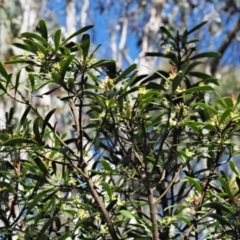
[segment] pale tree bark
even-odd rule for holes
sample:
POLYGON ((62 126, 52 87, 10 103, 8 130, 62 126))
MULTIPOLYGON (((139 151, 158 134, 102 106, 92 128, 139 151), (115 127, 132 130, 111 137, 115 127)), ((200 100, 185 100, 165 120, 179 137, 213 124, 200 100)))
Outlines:
POLYGON ((150 13, 150 17, 148 23, 145 25, 143 34, 142 39, 141 51, 139 55, 139 59, 138 63, 139 67, 138 72, 139 70, 139 74, 147 74, 151 71, 150 69, 154 67, 156 58, 149 57, 145 57, 146 52, 148 52, 157 51, 154 47, 154 41, 156 38, 158 34, 159 28, 163 23, 161 15, 162 10, 165 3, 165 0, 153 0, 152 3, 152 9, 150 13))
MULTIPOLYGON (((69 36, 76 31, 76 8, 74 0, 66 0, 66 31, 65 33, 67 38, 69 36)), ((75 37, 71 40, 75 41, 78 39, 75 37)))

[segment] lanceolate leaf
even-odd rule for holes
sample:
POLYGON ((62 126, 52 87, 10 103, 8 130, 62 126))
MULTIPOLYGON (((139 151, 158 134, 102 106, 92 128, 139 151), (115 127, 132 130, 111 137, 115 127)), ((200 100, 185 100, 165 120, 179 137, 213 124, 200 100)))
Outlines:
POLYGON ((85 61, 88 55, 90 44, 90 35, 88 34, 83 34, 81 43, 81 47, 83 52, 83 57, 85 61))
POLYGON ((111 65, 116 62, 113 60, 101 60, 89 66, 91 68, 104 67, 110 65, 111 65))
POLYGON ((106 181, 105 183, 104 181, 103 186, 107 193, 110 201, 112 200, 112 191, 110 186, 106 181))
MULTIPOLYGON (((31 108, 29 105, 25 110, 20 120, 19 128, 20 127, 23 125, 23 124, 25 120, 31 109, 31 108)), ((20 128, 19 129, 20 131, 20 128)))
POLYGON ((42 132, 41 133, 43 137, 44 132, 46 127, 49 122, 50 119, 56 110, 56 109, 57 108, 53 109, 48 113, 43 121, 42 128, 42 132))
POLYGON ((39 123, 40 119, 39 117, 35 119, 33 125, 33 129, 35 136, 36 141, 40 144, 42 145, 43 143, 42 137, 41 137, 39 129, 39 123))
POLYGON ((209 213, 208 216, 218 221, 220 225, 221 224, 223 226, 227 226, 231 227, 231 223, 228 221, 223 217, 218 214, 213 213, 209 213))
POLYGON ((21 36, 20 34, 21 38, 33 39, 37 40, 43 44, 45 46, 49 46, 49 43, 42 37, 37 34, 29 32, 24 32, 26 33, 22 33, 21 36))
POLYGON ((7 81, 8 77, 8 74, 3 65, 0 60, 0 73, 7 81))
POLYGON ((54 41, 55 49, 56 53, 59 49, 61 37, 61 29, 60 29, 56 31, 54 37, 54 41))
POLYGON ((45 176, 47 176, 49 174, 47 169, 43 161, 37 156, 36 155, 33 159, 37 166, 41 171, 44 175, 45 176))
POLYGON ((71 39, 80 34, 87 31, 88 30, 94 27, 91 25, 89 26, 87 26, 80 29, 71 35, 64 41, 63 42, 61 45, 62 46, 63 45, 71 39))
POLYGON ((44 225, 41 230, 40 232, 39 230, 38 236, 36 240, 43 240, 47 238, 45 237, 48 237, 46 233, 48 228, 54 223, 52 222, 54 222, 59 218, 57 217, 53 216, 55 217, 50 218, 44 225))
POLYGON ((186 176, 182 181, 187 181, 195 186, 196 189, 200 194, 202 190, 202 188, 198 180, 197 179, 186 176))
POLYGON ((193 60, 201 58, 211 58, 220 57, 221 55, 220 53, 216 52, 204 52, 206 53, 201 53, 194 56, 189 59, 189 60, 193 60))
POLYGON ((36 28, 36 29, 41 35, 45 40, 48 40, 48 33, 45 21, 44 20, 40 20, 37 27, 36 28))
POLYGON ((171 33, 171 32, 167 30, 169 29, 167 29, 163 26, 159 28, 161 29, 160 30, 170 38, 175 41, 175 39, 171 33))
POLYGON ((207 21, 203 21, 203 22, 199 24, 190 30, 188 31, 187 32, 188 35, 194 32, 199 29, 207 23, 207 21))
POLYGON ((19 137, 15 137, 17 138, 10 139, 4 142, 3 145, 8 146, 20 145, 21 146, 23 144, 36 144, 36 142, 30 139, 23 138, 19 137))
POLYGON ((127 77, 127 75, 131 73, 132 72, 137 69, 137 65, 135 64, 133 64, 130 66, 124 71, 116 78, 115 83, 116 84, 122 80, 127 77))
POLYGON ((62 77, 64 77, 66 73, 67 69, 73 60, 75 56, 73 55, 71 55, 65 60, 66 59, 62 60, 61 68, 60 69, 62 77))

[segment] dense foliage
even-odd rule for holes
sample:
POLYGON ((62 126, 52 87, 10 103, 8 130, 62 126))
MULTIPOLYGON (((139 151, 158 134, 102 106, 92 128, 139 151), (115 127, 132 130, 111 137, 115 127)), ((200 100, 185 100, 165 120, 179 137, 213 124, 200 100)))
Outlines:
POLYGON ((98 47, 93 50, 91 46, 90 35, 86 33, 92 26, 84 27, 66 39, 62 39, 61 30, 57 30, 53 36, 49 36, 45 23, 42 19, 37 26, 38 33, 27 32, 20 35, 21 42, 12 43, 25 52, 21 55, 13 56, 7 63, 0 63, 0 86, 1 94, 13 100, 17 105, 25 105, 25 110, 22 114, 17 108, 11 108, 6 114, 6 122, 1 131, 0 137, 1 147, 0 176, 0 230, 3 238, 9 239, 13 236, 23 239, 188 239, 238 239, 240 235, 239 226, 239 173, 232 158, 239 153, 239 149, 232 139, 239 131, 239 107, 240 97, 217 97, 213 87, 219 83, 217 79, 205 73, 195 71, 195 67, 201 64, 205 58, 220 57, 220 53, 212 52, 196 53, 198 40, 191 39, 191 35, 207 22, 202 23, 190 30, 173 34, 164 27, 159 28, 165 37, 162 43, 162 52, 146 53, 147 56, 155 56, 170 59, 171 71, 157 71, 151 75, 138 75, 135 63, 122 71, 116 70, 116 61, 103 59, 98 60, 94 59, 94 54, 98 47), (53 93, 58 96, 57 104, 45 114, 38 103, 39 99, 49 96, 53 98, 53 93), (64 105, 69 126, 65 128, 61 126, 59 107, 64 105), (8 63, 20 68, 16 75, 7 72, 5 67, 8 63), (73 42, 72 38, 81 34, 81 42, 73 42), (228 165, 229 174, 224 173, 221 168, 228 165))

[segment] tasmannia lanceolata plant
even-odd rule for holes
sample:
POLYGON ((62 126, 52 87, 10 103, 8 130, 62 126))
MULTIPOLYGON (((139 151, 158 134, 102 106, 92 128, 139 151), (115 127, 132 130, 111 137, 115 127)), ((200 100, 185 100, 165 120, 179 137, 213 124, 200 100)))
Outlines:
POLYGON ((218 80, 208 74, 195 70, 207 57, 220 57, 217 52, 198 53, 197 40, 191 39, 191 35, 207 22, 202 23, 190 30, 175 34, 171 33, 164 27, 159 28, 163 35, 163 52, 145 54, 169 59, 171 71, 160 70, 151 75, 138 76, 136 63, 123 70, 117 72, 115 60, 95 59, 95 51, 90 41, 90 35, 85 32, 93 26, 83 27, 65 40, 61 35, 61 30, 57 30, 53 36, 49 36, 45 23, 42 19, 37 26, 37 33, 29 32, 20 34, 20 40, 12 45, 23 50, 23 54, 12 57, 8 62, 0 64, 0 86, 1 96, 12 106, 6 113, 5 123, 0 134, 1 151, 0 172, 0 230, 2 239, 11 239, 16 235, 20 239, 114 239, 138 240, 143 239, 240 239, 239 219, 240 213, 239 189, 240 185, 239 172, 233 160, 240 150, 232 138, 239 133, 239 107, 240 97, 217 98, 212 84, 218 84, 218 80), (46 109, 39 102, 49 96, 51 104, 46 109), (5 67, 10 64, 19 71, 15 74, 9 73, 5 67), (205 97, 209 92, 214 97, 206 104, 205 97), (80 42, 73 42, 73 38, 82 34, 80 42))

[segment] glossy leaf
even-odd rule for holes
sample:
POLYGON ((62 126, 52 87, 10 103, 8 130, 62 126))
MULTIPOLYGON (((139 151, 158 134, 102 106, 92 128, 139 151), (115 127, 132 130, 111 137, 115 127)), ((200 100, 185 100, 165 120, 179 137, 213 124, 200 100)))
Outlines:
POLYGON ((221 115, 220 121, 219 122, 220 124, 224 123, 225 119, 226 121, 229 116, 230 118, 230 115, 233 110, 234 109, 228 108, 230 109, 226 109, 221 115))
POLYGON ((10 139, 4 142, 3 145, 6 146, 22 145, 25 144, 36 144, 36 142, 30 139, 18 137, 15 138, 11 139, 10 139))
POLYGON ((33 39, 37 40, 45 46, 49 46, 49 44, 46 39, 45 39, 37 34, 30 32, 24 32, 26 33, 22 33, 20 36, 21 38, 32 39, 33 39))
POLYGON ((172 91, 174 94, 176 90, 180 85, 183 79, 184 75, 182 74, 178 75, 172 80, 172 91))
POLYGON ((129 211, 125 210, 120 210, 120 213, 124 216, 130 219, 137 219, 137 216, 136 216, 129 211))
POLYGON ((42 138, 39 130, 39 123, 40 119, 39 117, 35 119, 33 125, 33 133, 34 131, 36 141, 41 145, 43 144, 42 138))
POLYGON ((17 73, 16 77, 15 86, 14 85, 15 89, 15 96, 16 94, 17 93, 20 81, 20 77, 22 70, 21 68, 17 73))
POLYGON ((61 29, 60 29, 56 31, 54 37, 54 39, 55 51, 58 52, 60 44, 61 38, 61 29))
POLYGON ((61 64, 60 70, 62 77, 64 77, 66 73, 67 69, 73 60, 75 56, 74 55, 70 55, 65 61, 65 59, 61 61, 61 62, 60 66, 61 64))
POLYGON ((56 109, 57 108, 53 109, 49 112, 48 113, 43 121, 42 128, 42 132, 41 133, 43 137, 43 135, 46 127, 49 123, 49 121, 53 114, 55 113, 56 109))
POLYGON ((236 166, 232 160, 230 160, 229 163, 229 165, 232 171, 238 176, 239 174, 239 172, 236 166))
POLYGON ((0 73, 7 81, 8 77, 8 74, 3 65, 1 61, 0 62, 0 73))
POLYGON ((227 226, 231 227, 231 223, 228 221, 223 217, 218 214, 214 213, 209 213, 208 216, 216 220, 223 226, 227 226))
POLYGON ((113 60, 101 60, 89 66, 91 68, 105 67, 106 66, 111 65, 116 62, 113 60))
POLYGON ((78 35, 79 35, 84 32, 85 32, 90 29, 94 27, 91 25, 89 26, 87 26, 80 29, 71 35, 64 41, 62 42, 61 46, 62 46, 66 43, 71 39, 78 35))
POLYGON ((201 58, 217 58, 221 56, 221 54, 217 52, 204 52, 206 53, 201 53, 194 56, 190 58, 189 59, 189 60, 193 60, 201 58))
POLYGON ((102 160, 101 163, 105 170, 110 171, 112 171, 112 167, 110 165, 108 161, 104 160, 102 160))
POLYGON ((170 38, 174 41, 175 41, 175 39, 169 30, 163 26, 159 28, 161 29, 160 30, 170 38))
POLYGON ((112 200, 113 194, 112 196, 112 191, 110 185, 106 182, 104 182, 103 185, 103 187, 107 193, 110 201, 112 200))
POLYGON ((210 86, 206 86, 208 85, 204 86, 193 87, 184 91, 184 94, 192 93, 197 92, 207 92, 215 90, 210 86))
POLYGON ((198 30, 208 22, 209 21, 203 21, 203 22, 194 27, 190 30, 187 31, 187 33, 188 35, 198 30))
POLYGON ((198 180, 197 179, 186 176, 185 177, 182 181, 187 181, 195 186, 195 188, 200 194, 202 190, 202 188, 198 180))
POLYGON ((45 21, 44 20, 40 20, 37 27, 36 28, 37 32, 39 32, 44 39, 47 40, 48 40, 48 33, 45 21))
POLYGON ((42 160, 37 156, 36 156, 32 158, 34 159, 33 160, 37 166, 41 171, 44 175, 45 176, 49 175, 48 170, 42 160))
POLYGON ((132 72, 137 69, 137 65, 135 64, 130 65, 125 71, 124 71, 116 78, 114 83, 116 84, 120 82, 122 80, 126 78, 127 76, 128 75, 132 72))
POLYGON ((81 46, 83 54, 83 58, 85 61, 88 55, 90 44, 90 35, 88 34, 83 34, 81 42, 81 46))
POLYGON ((231 201, 234 202, 233 196, 231 192, 227 182, 226 181, 223 177, 219 177, 219 180, 223 188, 228 195, 231 201))

